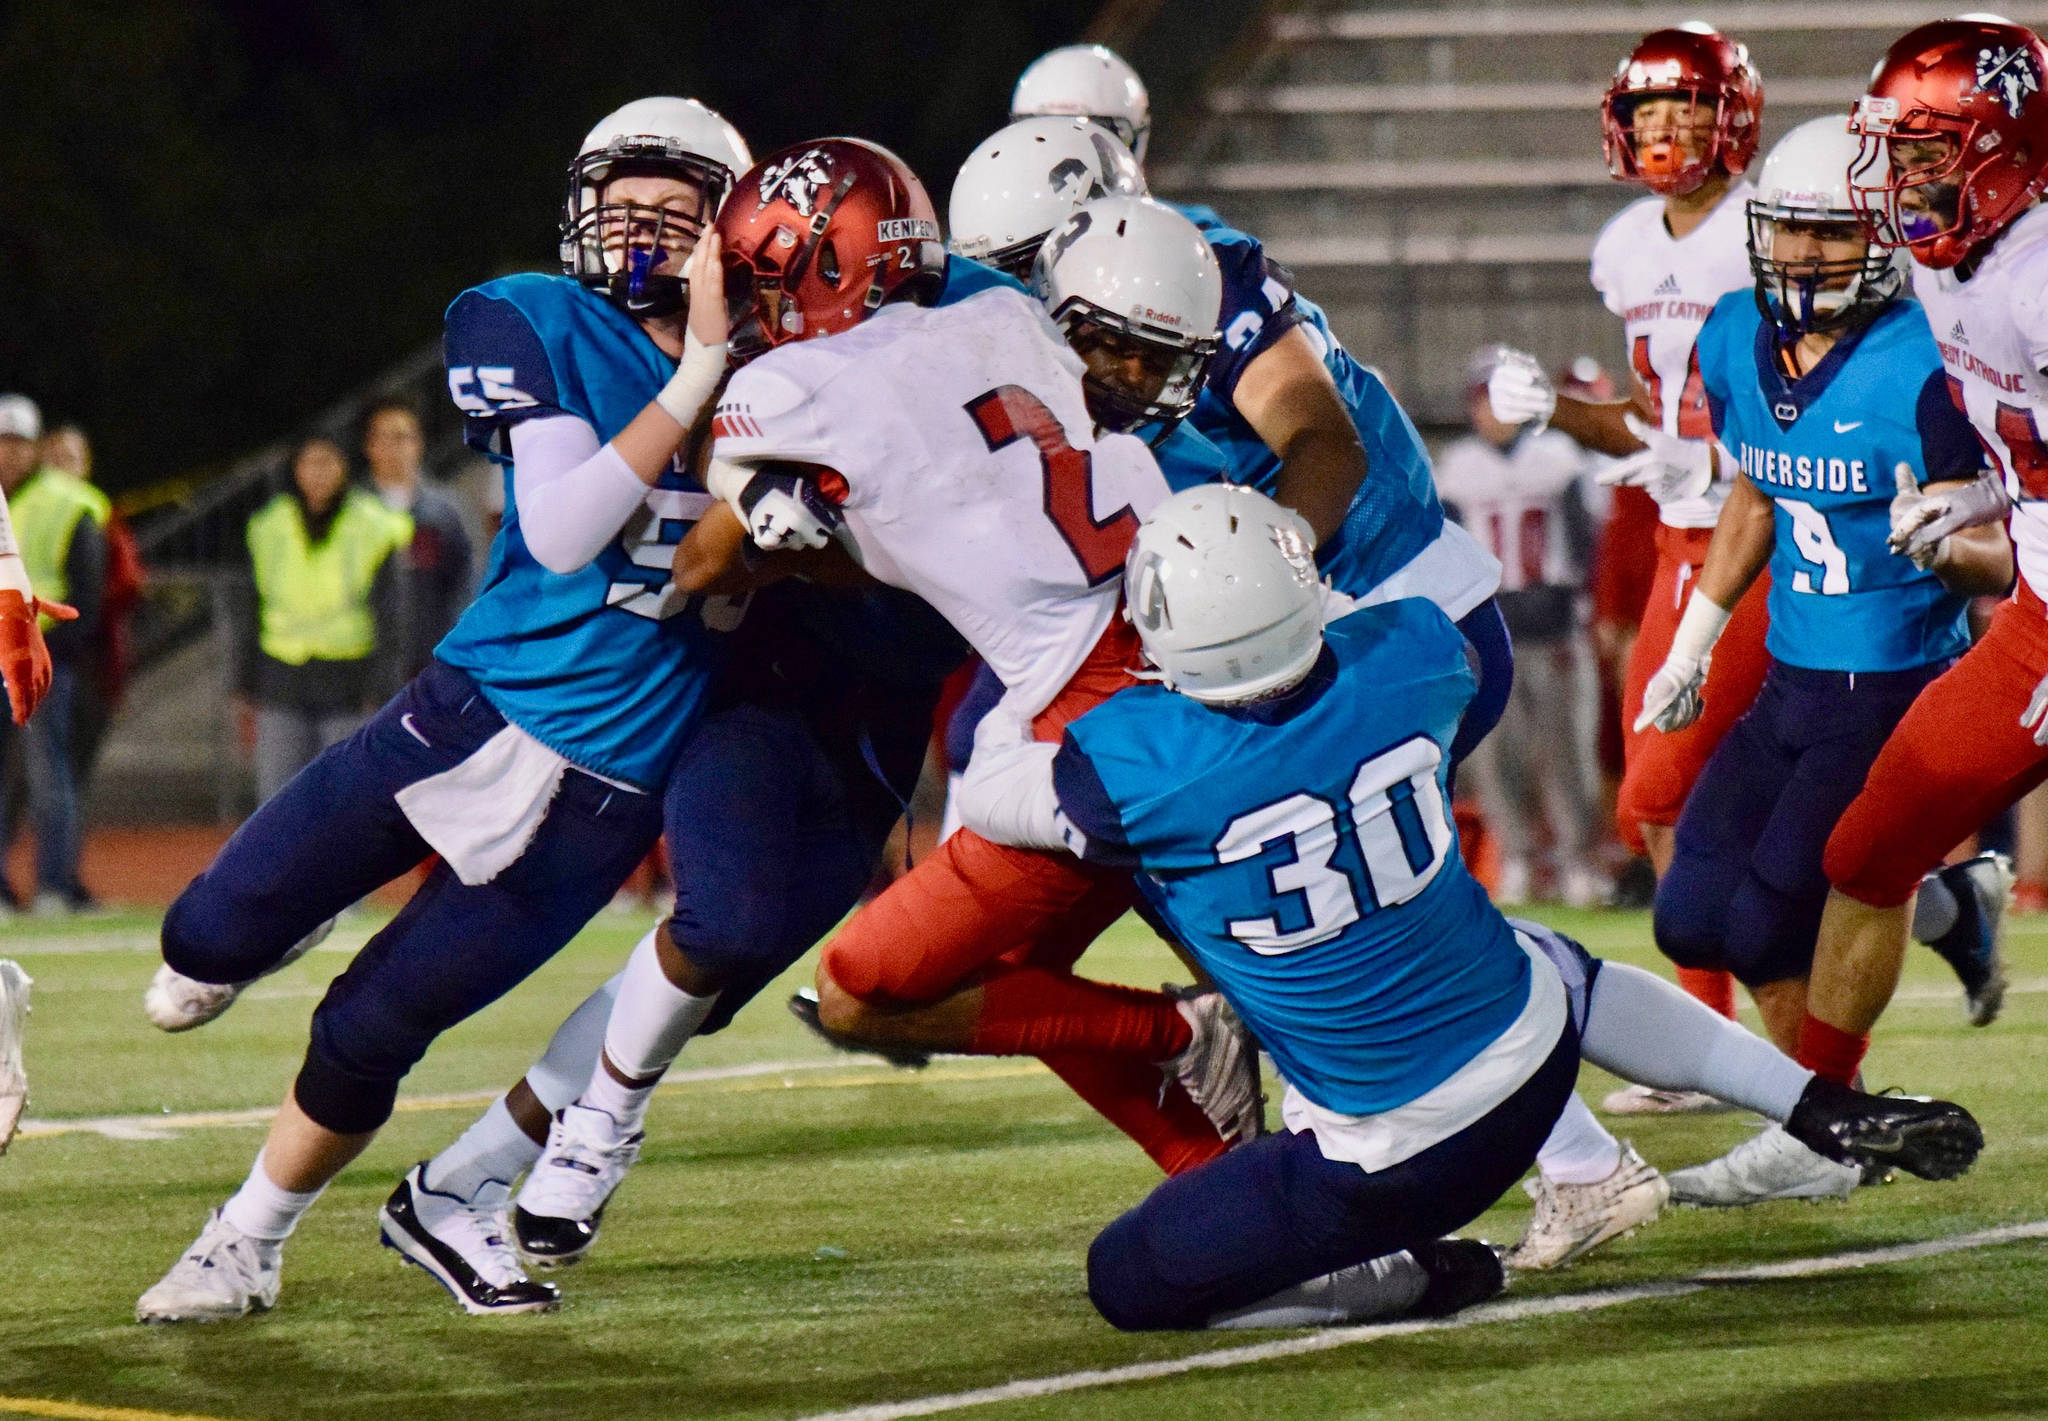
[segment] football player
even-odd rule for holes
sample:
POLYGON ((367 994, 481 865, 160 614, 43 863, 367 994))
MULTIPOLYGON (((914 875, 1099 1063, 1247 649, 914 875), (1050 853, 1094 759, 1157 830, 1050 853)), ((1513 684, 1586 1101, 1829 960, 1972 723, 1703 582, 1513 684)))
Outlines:
MULTIPOLYGON (((712 501, 677 461, 726 370, 714 320, 723 304, 716 239, 698 242, 748 155, 736 132, 702 104, 663 97, 628 104, 591 131, 570 169, 561 233, 562 276, 514 275, 464 293, 449 307, 445 347, 449 386, 473 445, 507 465, 507 510, 482 588, 426 670, 357 735, 326 752, 253 816, 172 907, 163 927, 164 965, 150 1003, 163 1025, 192 1025, 219 1014, 242 984, 274 968, 343 908, 434 854, 440 860, 413 898, 334 981, 314 1012, 307 1058, 246 1181, 136 1309, 143 1322, 231 1318, 275 1304, 282 1243, 331 1178, 364 1149, 390 1114, 399 1082, 441 1031, 489 1004, 547 960, 607 901, 653 843, 662 819, 659 788, 704 708, 739 608, 671 587, 672 545, 712 501)), ((515 1278, 506 1288, 517 1311, 553 1307, 555 1290, 515 1278)))
POLYGON ((1948 1103, 1865 1095, 1816 1076, 1644 970, 1595 960, 1546 928, 1505 920, 1461 863, 1448 804, 1449 747, 1475 684, 1462 637, 1440 609, 1418 597, 1352 610, 1318 580, 1306 523, 1254 490, 1224 486, 1183 491, 1159 506, 1136 536, 1125 573, 1126 604, 1158 684, 1125 689, 1070 721, 1058 738, 976 758, 962 790, 967 823, 1000 838, 1137 870, 1144 894, 1247 1020, 1286 1078, 1285 1128, 1167 1181, 1094 1239, 1088 1258, 1089 1296, 1119 1329, 1304 1326, 1408 1312, 1439 1315, 1498 1291, 1503 1277, 1491 1249, 1442 1237, 1476 1218, 1526 1169, 1571 1090, 1580 1058, 1663 1085, 1706 1088, 1764 1114, 1833 1158, 1880 1161, 1939 1179, 1967 1170, 1982 1140, 1968 1113, 1948 1103))
POLYGON ((42 425, 40 410, 26 395, 0 394, 0 680, 4 682, 13 724, 24 726, 50 688, 53 672, 42 632, 42 615, 58 620, 72 620, 78 613, 64 604, 38 599, 32 588, 7 509, 6 488, 18 485, 35 471, 42 425))
MULTIPOLYGON (((2048 450, 2039 437, 2048 402, 2048 317, 2040 302, 2048 283, 2048 221, 2036 204, 2048 180, 2048 49, 2023 26, 1979 18, 1937 21, 1906 34, 1886 53, 1849 122, 1861 142, 1848 193, 1879 243, 1911 254, 1914 287, 1939 351, 1949 396, 1963 409, 1994 466, 1994 479, 1931 493, 1900 487, 1893 511, 1893 543, 1915 561, 1935 565, 1962 529, 2010 518, 2019 582, 1976 645, 1920 695, 1892 733, 1827 841, 1823 864, 1831 889, 1823 909, 1800 1037, 1801 1059, 1837 1081, 1855 1077, 1875 1023, 1895 988, 1918 897, 1925 902, 1940 879, 1922 880, 1952 847, 2048 777, 2048 734, 2038 730, 2048 699, 2048 627, 2039 588, 2048 574, 2048 450)), ((1983 938, 2000 904, 1966 884, 1940 904, 1957 931, 1983 938)), ((1973 1017, 1996 1009, 1995 962, 1972 994, 1973 1017)))
MULTIPOLYGON (((1976 482, 1984 457, 1964 415, 1951 400, 1934 339, 1890 252, 1871 246, 1850 203, 1847 174, 1860 146, 1842 119, 1828 116, 1795 127, 1765 159, 1747 217, 1755 290, 1721 298, 1695 346, 1715 436, 1739 468, 1665 662, 1647 686, 1637 725, 1669 734, 1697 719, 1709 659, 1736 603, 1769 564, 1769 667, 1759 696, 1710 757, 1678 820, 1675 856, 1657 890, 1655 924, 1658 947, 1683 967, 1728 969, 1751 990, 1772 1041, 1789 1054, 1800 1055, 1815 937, 1829 886, 1821 862, 1829 835, 1908 706, 1968 648, 1967 597, 2004 591, 2013 576, 2010 542, 1995 525, 1951 534, 1917 563, 1889 548, 1891 502, 1957 495, 1976 482)), ((1670 1175, 1674 1199, 1699 1205, 1849 1195, 1861 1171, 1820 1155, 1773 1127, 1712 1164, 1670 1175)), ((1812 992, 1857 990, 1816 976, 1812 992)))

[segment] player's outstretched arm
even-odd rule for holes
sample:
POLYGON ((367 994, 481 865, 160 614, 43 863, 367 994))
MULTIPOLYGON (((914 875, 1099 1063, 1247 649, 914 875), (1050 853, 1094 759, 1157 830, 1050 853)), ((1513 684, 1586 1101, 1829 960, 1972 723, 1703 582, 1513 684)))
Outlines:
POLYGON ((59 620, 70 620, 78 614, 66 605, 42 601, 34 596, 14 536, 4 494, 0 494, 0 680, 4 680, 13 723, 24 726, 50 688, 53 670, 40 626, 39 613, 48 613, 59 620))
POLYGON ((1891 506, 1892 531, 1888 540, 1893 550, 1936 575, 1950 591, 1963 595, 1996 595, 2009 587, 2015 574, 2013 548, 2003 522, 2012 505, 1995 477, 1988 474, 1973 480, 1943 480, 1920 487, 1910 465, 1902 462, 1895 467, 1896 494, 1891 506))
POLYGON ((1697 582, 1698 592, 1724 607, 1732 608, 1761 574, 1769 561, 1775 544, 1775 514, 1773 502, 1746 475, 1737 478, 1718 517, 1706 559, 1697 582))
POLYGON ((1301 328, 1291 329, 1251 360, 1239 378, 1233 395, 1235 407, 1282 463, 1274 492, 1275 500, 1307 518, 1319 540, 1327 540, 1342 524, 1350 504, 1367 473, 1367 457, 1349 411, 1316 350, 1301 328))

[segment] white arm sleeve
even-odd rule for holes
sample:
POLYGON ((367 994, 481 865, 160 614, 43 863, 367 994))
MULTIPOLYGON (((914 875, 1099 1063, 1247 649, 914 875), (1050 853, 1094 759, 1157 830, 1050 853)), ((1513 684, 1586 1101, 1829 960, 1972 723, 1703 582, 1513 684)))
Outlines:
POLYGON ((33 594, 24 563, 17 545, 4 493, 0 493, 0 590, 14 591, 27 598, 33 594))
POLYGON ((594 428, 574 415, 561 415, 525 421, 511 428, 514 496, 521 531, 534 558, 550 571, 564 575, 582 569, 616 538, 650 491, 609 442, 600 446, 594 428))
POLYGON ((999 705, 977 727, 972 758, 954 793, 954 804, 964 825, 993 842, 1036 849, 1063 850, 1068 846, 1057 821, 1059 807, 1051 769, 1059 744, 1030 740, 1019 720, 999 705))

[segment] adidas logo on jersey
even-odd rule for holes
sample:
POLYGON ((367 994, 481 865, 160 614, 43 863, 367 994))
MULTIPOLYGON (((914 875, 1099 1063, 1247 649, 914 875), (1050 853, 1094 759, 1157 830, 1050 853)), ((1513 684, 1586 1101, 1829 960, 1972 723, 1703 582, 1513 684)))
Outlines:
POLYGON ((1654 290, 1652 294, 1656 296, 1673 296, 1681 294, 1682 289, 1677 277, 1674 273, 1667 276, 1654 290))
POLYGON ((1968 339, 1963 322, 1959 319, 1955 324, 1950 333, 1950 338, 1960 344, 1968 344, 1968 339))

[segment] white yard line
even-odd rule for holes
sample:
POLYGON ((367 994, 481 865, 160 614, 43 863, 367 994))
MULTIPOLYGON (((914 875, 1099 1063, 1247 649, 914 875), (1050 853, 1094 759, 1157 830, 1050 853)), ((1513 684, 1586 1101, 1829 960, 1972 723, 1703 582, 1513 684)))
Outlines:
POLYGON ((803 1421, 896 1421, 981 1406, 1267 1362, 1396 1337, 1600 1310, 1626 1303, 1691 1295, 1715 1286, 1821 1275, 2048 1237, 2048 1219, 1927 1241, 1728 1269, 1709 1270, 1682 1277, 1608 1289, 1483 1305, 1443 1320, 1401 1321, 1333 1329, 1260 1344, 1202 1352, 1181 1358, 1016 1381, 992 1387, 816 1414, 803 1421))

